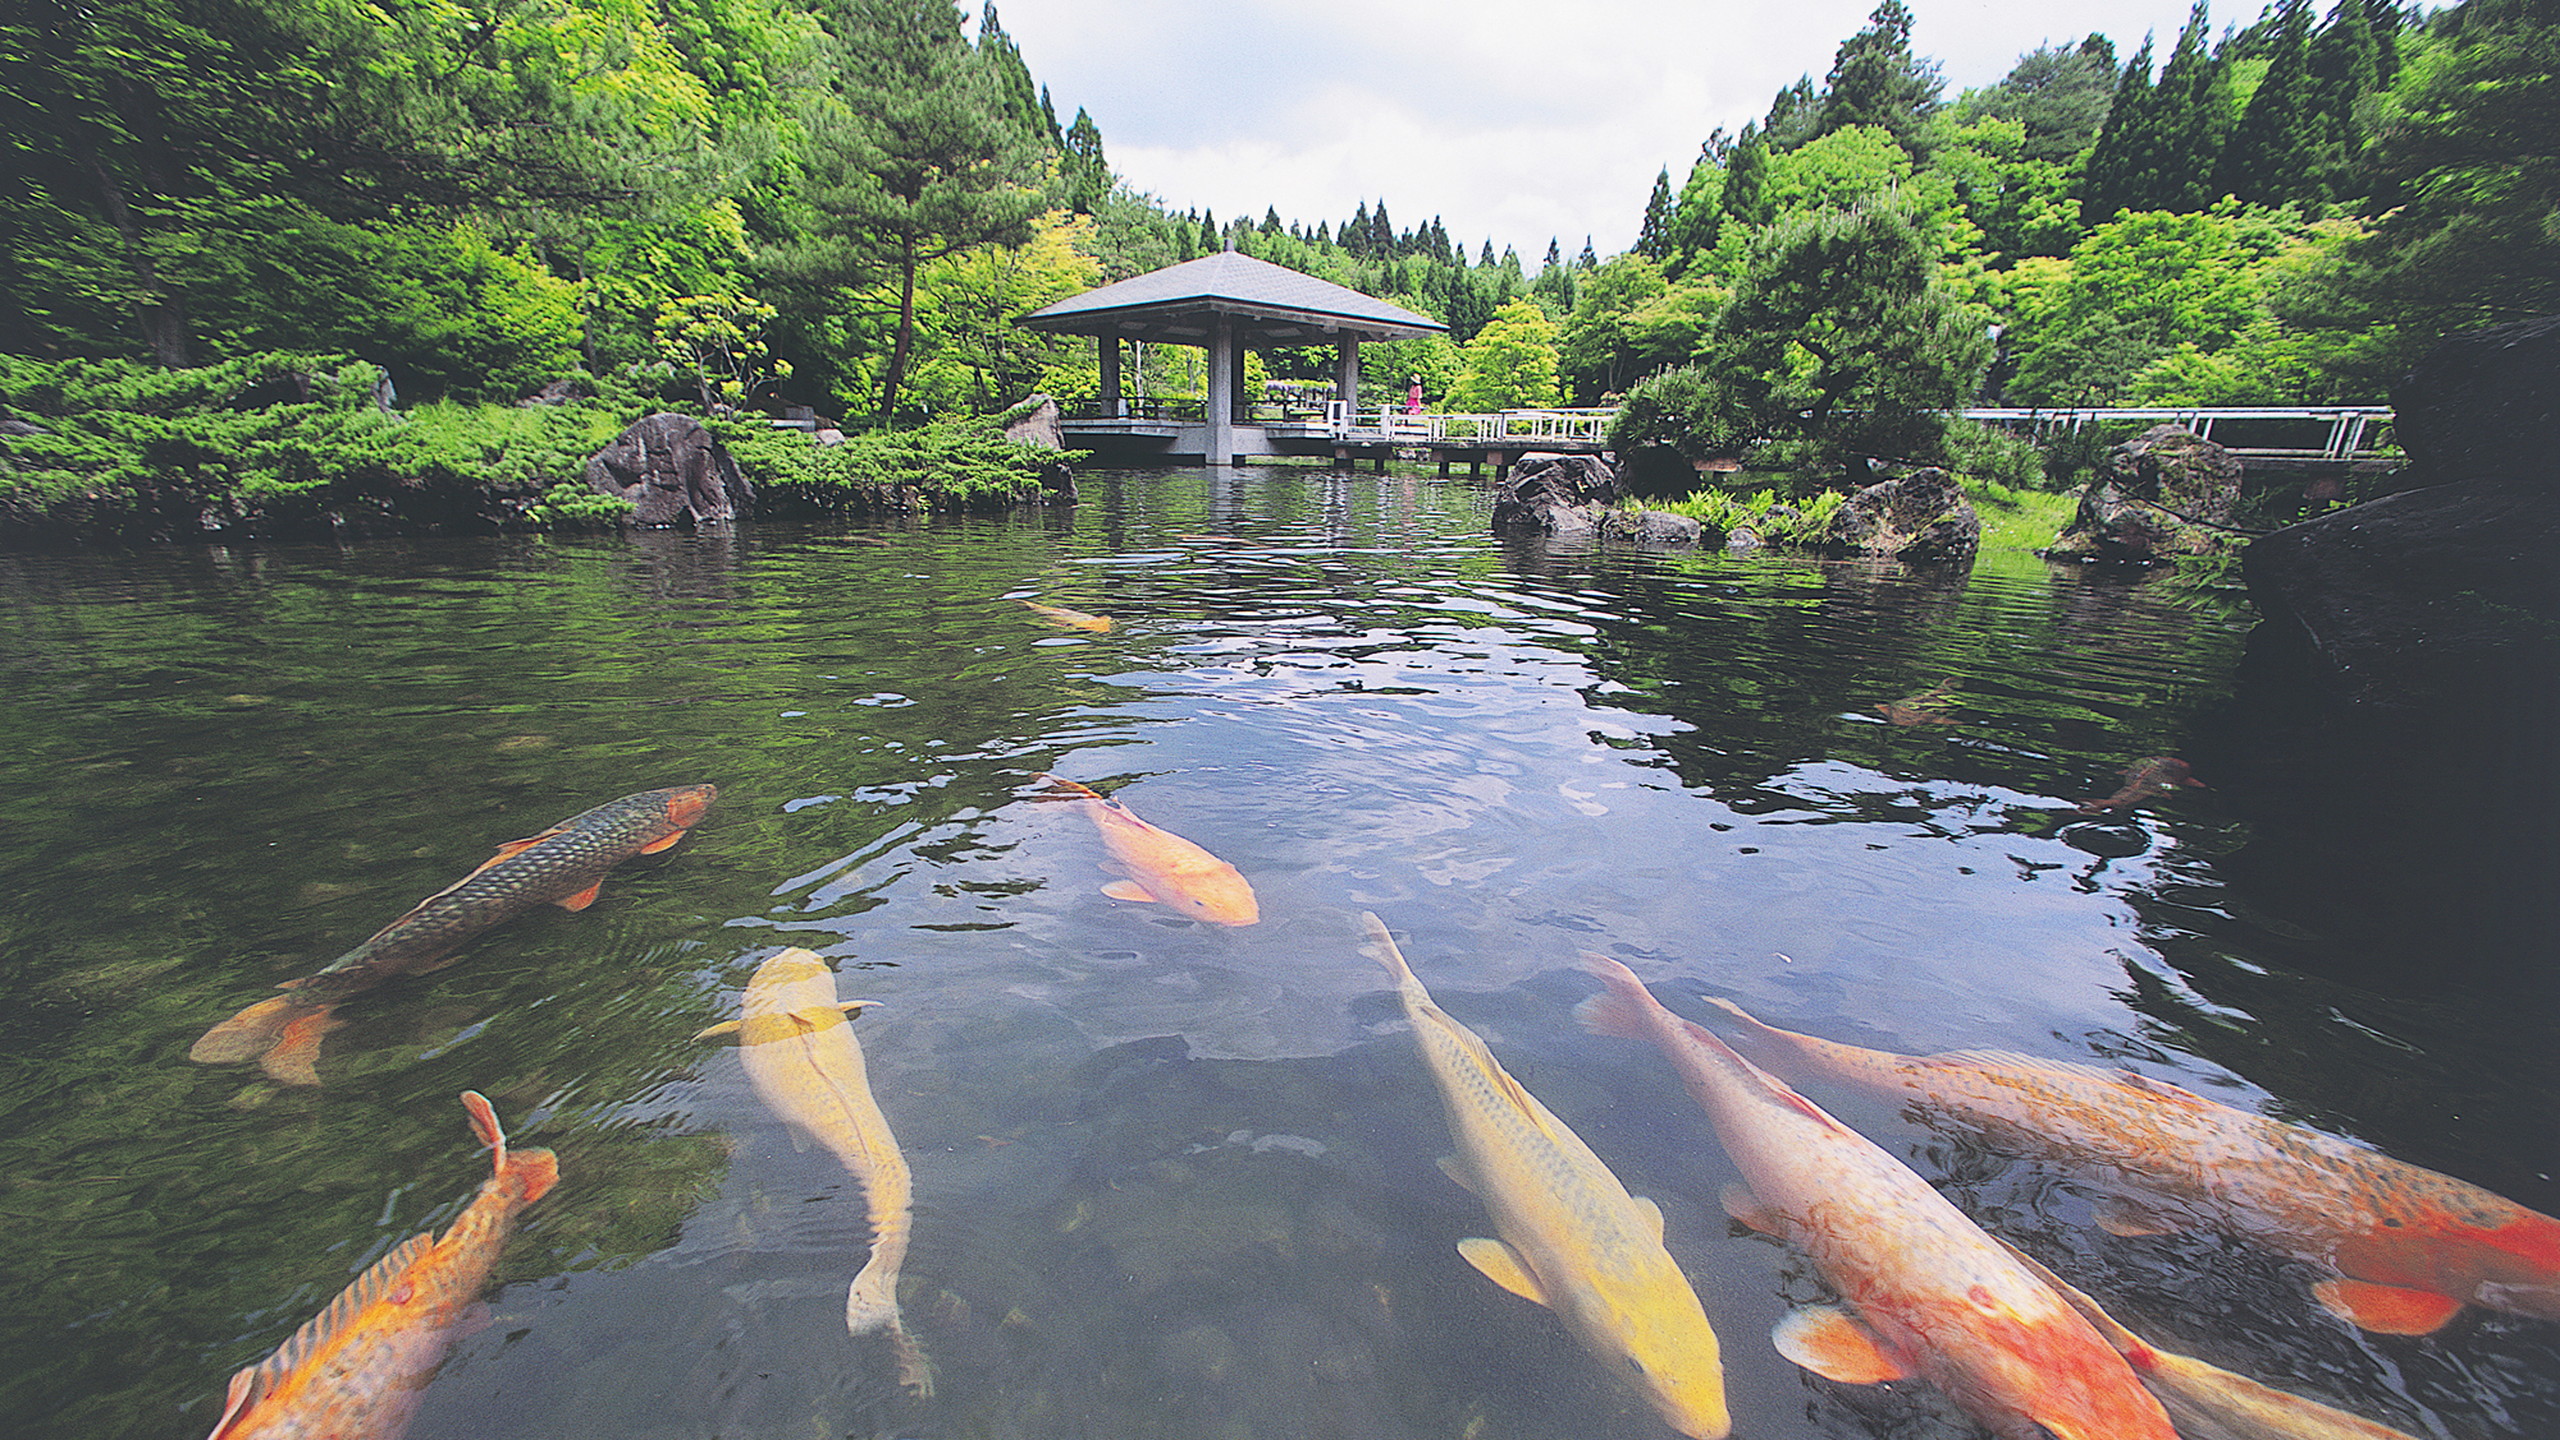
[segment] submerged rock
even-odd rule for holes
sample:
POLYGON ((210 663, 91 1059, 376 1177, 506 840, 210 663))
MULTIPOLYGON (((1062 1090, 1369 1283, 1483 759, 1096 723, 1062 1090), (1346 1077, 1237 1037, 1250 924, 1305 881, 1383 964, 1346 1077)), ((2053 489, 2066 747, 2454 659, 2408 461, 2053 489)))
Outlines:
POLYGON ((649 527, 726 522, 751 511, 754 493, 725 447, 698 420, 669 411, 643 417, 589 460, 584 477, 594 491, 632 501, 636 508, 631 523, 649 527))
POLYGON ((1920 563, 1970 563, 1979 551, 1981 523, 1968 497, 1944 469, 1931 468, 1862 489, 1848 497, 1832 521, 1829 541, 1856 553, 1920 563))
POLYGON ((2177 426, 2163 423, 2116 447, 2100 463, 2097 474, 2083 492, 2074 518, 2044 555, 2050 559, 2106 563, 2153 564, 2172 562, 2179 556, 2213 553, 2241 535, 2235 524, 2243 468, 2227 449, 2177 426))

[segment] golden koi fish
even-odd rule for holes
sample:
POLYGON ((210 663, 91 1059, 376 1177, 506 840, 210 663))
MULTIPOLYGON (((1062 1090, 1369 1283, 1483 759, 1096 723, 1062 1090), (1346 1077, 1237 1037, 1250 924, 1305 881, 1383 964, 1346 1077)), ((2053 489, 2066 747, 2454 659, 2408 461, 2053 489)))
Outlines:
POLYGON ((1108 633, 1114 629, 1115 622, 1111 618, 1024 599, 1018 602, 1043 619, 1061 628, 1077 629, 1095 633, 1108 633))
POLYGON ((696 1038, 739 1035, 742 1064, 761 1099, 792 1128, 833 1153, 864 1191, 871 1231, 871 1251, 847 1290, 846 1321, 850 1333, 887 1332, 898 1362, 900 1383, 924 1397, 933 1394, 932 1368, 904 1321, 897 1300, 898 1274, 910 1239, 912 1184, 910 1171, 868 1084, 865 1060, 847 1017, 876 1001, 836 999, 835 977, 821 957, 806 949, 790 948, 763 962, 748 983, 741 1019, 709 1027, 696 1038))
POLYGON ((1116 899, 1139 903, 1162 903, 1190 917, 1228 926, 1250 925, 1258 922, 1258 904, 1249 884, 1234 867, 1192 842, 1139 819, 1123 805, 1077 783, 1044 773, 1041 777, 1065 798, 1073 799, 1094 822, 1111 854, 1130 878, 1104 885, 1103 893, 1116 899))
POLYGON ((232 1376, 224 1411, 209 1440, 397 1440, 486 1280, 521 1210, 551 1189, 559 1174, 554 1154, 541 1148, 510 1153, 493 1109, 483 1095, 466 1091, 461 1097, 476 1136, 493 1150, 493 1175, 441 1238, 416 1234, 384 1256, 270 1356, 232 1376))
POLYGON ((2203 782, 2195 779, 2189 763, 2175 757, 2153 757, 2136 762, 2125 771, 2121 788, 2108 798, 2084 801, 2073 807, 2080 813, 2094 814, 2110 810, 2128 810, 2148 801, 2170 798, 2178 787, 2206 788, 2203 782))
POLYGON ((2399 1161, 2308 1128, 2227 1106, 2134 1073, 1986 1050, 1911 1057, 1830 1042, 1765 1025, 1728 1001, 1710 1000, 1742 1023, 1744 1042, 1776 1069, 1849 1085, 1979 1132, 1999 1148, 2063 1165, 2115 1191, 2100 1211, 2101 1225, 2119 1235, 2213 1228, 2338 1272, 2314 1288, 2326 1308, 2366 1330, 2423 1335, 2443 1326, 2467 1304, 2560 1320, 2560 1222, 2466 1182, 2399 1161))
POLYGON ((1703 1030, 1663 1008, 1623 964, 1587 954, 1584 964, 1608 986, 1576 1011, 1586 1029, 1650 1041, 1672 1061, 1749 1184, 1726 1195, 1733 1217, 1804 1249, 1856 1313, 1829 1306, 1800 1308, 1781 1321, 1772 1336, 1780 1353, 1805 1368, 1842 1383, 1876 1383, 1918 1375, 1998 1434, 2017 1440, 2177 1440, 2167 1417, 2126 1363, 2068 1304, 1914 1172, 1703 1030))
POLYGON ((1364 913, 1372 957, 1388 968, 1440 1096, 1457 1151, 1441 1168, 1484 1201, 1499 1237, 1461 1240, 1460 1255, 1502 1288, 1553 1310, 1588 1351, 1643 1395, 1666 1423, 1685 1436, 1716 1440, 1731 1433, 1717 1338, 1693 1289, 1665 1247, 1662 1212, 1651 1200, 1634 1197, 1576 1135, 1499 1065, 1481 1039, 1437 1007, 1377 917, 1364 913))
POLYGON ((578 912, 596 900, 606 874, 627 858, 668 850, 708 811, 717 787, 701 784, 641 792, 598 806, 527 837, 500 845, 496 855, 452 885, 432 895, 321 970, 282 985, 287 994, 251 1005, 198 1038, 188 1056, 199 1063, 228 1063, 257 1058, 268 1075, 286 1085, 317 1085, 316 1058, 339 1001, 394 977, 441 968, 467 942, 503 921, 548 902, 578 912))
POLYGON ((1960 723, 1944 712, 1954 707, 1953 679, 1948 679, 1929 689, 1897 700, 1878 704, 1873 708, 1893 725, 1906 727, 1931 725, 1952 726, 1960 723))
POLYGON ((2128 1362, 2169 1412, 2183 1440, 2416 1440, 2406 1433, 2150 1344, 2115 1321, 2092 1299, 2013 1246, 2010 1251, 2075 1307, 2128 1362))

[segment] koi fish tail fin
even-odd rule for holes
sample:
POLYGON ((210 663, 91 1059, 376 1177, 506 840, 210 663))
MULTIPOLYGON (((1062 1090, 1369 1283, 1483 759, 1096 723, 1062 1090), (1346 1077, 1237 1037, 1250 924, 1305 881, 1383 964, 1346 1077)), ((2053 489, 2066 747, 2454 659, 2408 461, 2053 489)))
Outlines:
POLYGON ((1602 981, 1607 988, 1581 1001, 1574 1010, 1574 1018, 1587 1032, 1643 1040, 1653 1038, 1647 1011, 1652 1000, 1636 976, 1623 964, 1593 952, 1583 952, 1583 967, 1602 981))
POLYGON ((192 1061, 211 1064, 237 1063, 255 1059, 267 1052, 305 1004, 289 993, 258 1002, 211 1028, 193 1044, 187 1056, 192 1061))
POLYGON ((1399 987, 1409 984, 1419 986, 1418 981, 1386 926, 1374 913, 1365 911, 1360 915, 1368 942, 1361 947, 1364 954, 1376 961, 1394 977, 1399 987))
POLYGON ((847 1294, 846 1321, 849 1333, 857 1335, 881 1331, 888 1336, 897 1362, 900 1384, 923 1398, 934 1394, 932 1366, 916 1338, 907 1327, 894 1295, 898 1276, 894 1268, 868 1262, 854 1277, 847 1294))
POLYGON ((477 1091, 466 1091, 460 1096, 477 1139, 493 1150, 493 1178, 521 1196, 519 1203, 529 1204, 543 1197, 558 1181, 557 1157, 548 1149, 531 1149, 509 1154, 506 1136, 489 1101, 477 1091))
POLYGON ((321 1082, 315 1068, 324 1036, 345 1023, 334 1016, 335 1005, 325 1003, 297 1015, 284 1025, 273 1046, 261 1057, 260 1066, 266 1074, 283 1085, 318 1086, 321 1082))

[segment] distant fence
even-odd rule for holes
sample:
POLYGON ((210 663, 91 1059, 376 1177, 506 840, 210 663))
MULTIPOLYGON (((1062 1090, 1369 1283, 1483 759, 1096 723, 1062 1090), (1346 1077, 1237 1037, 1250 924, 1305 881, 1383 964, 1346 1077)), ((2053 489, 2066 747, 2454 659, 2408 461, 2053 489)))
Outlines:
POLYGON ((1391 441, 1418 443, 1511 440, 1561 442, 1596 445, 1603 442, 1614 408, 1512 410, 1486 413, 1408 413, 1392 405, 1365 411, 1338 400, 1326 406, 1325 421, 1337 436, 1348 438, 1384 437, 1391 441))
POLYGON ((1976 408, 1956 412, 1960 417, 2038 437, 2077 432, 2093 424, 2119 422, 2176 424, 2206 439, 2216 439, 2242 459, 2343 462, 2386 459, 2394 413, 2389 406, 2323 407, 1976 408))

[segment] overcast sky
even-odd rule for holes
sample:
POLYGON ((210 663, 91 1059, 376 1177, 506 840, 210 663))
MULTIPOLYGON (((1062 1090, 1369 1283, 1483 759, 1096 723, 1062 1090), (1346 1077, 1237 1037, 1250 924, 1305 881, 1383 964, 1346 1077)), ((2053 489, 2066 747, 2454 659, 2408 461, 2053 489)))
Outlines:
MULTIPOLYGON (((1632 244, 1654 175, 1668 165, 1676 188, 1710 130, 1761 118, 1778 88, 1807 73, 1820 85, 1840 41, 1862 28, 1876 0, 1214 0, 997 0, 1001 20, 1066 122, 1080 105, 1096 119, 1114 170, 1177 211, 1206 206, 1223 221, 1276 206, 1284 220, 1342 222, 1362 203, 1384 199, 1399 231, 1439 216, 1457 242, 1516 246, 1533 270, 1553 236, 1573 255, 1587 234, 1604 257, 1632 244)), ((2189 0, 1909 0, 1916 52, 1941 63, 1948 97, 1998 80, 2023 52, 2097 31, 2111 37, 2123 59, 2154 29, 2164 59, 2189 0)), ((2254 21, 2262 0, 2212 0, 2215 27, 2254 21)))

